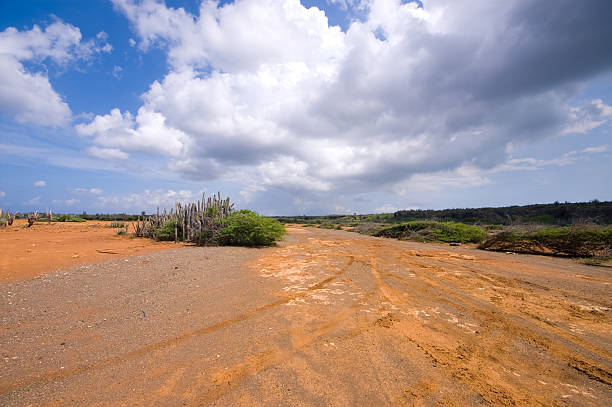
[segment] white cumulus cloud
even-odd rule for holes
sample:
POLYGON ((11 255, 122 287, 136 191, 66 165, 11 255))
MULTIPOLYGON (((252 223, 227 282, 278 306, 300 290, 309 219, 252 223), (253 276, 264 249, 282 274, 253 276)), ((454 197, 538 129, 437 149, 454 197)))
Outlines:
MULTIPOLYGON (((115 7, 128 17, 143 52, 156 46, 166 51, 170 69, 163 79, 152 83, 136 113, 114 109, 76 128, 81 135, 91 137, 94 148, 163 156, 169 169, 191 180, 222 178, 242 179, 258 188, 243 189, 247 198, 267 188, 279 188, 295 194, 348 189, 356 193, 386 185, 401 194, 411 187, 427 188, 429 184, 475 186, 490 182, 483 171, 497 167, 509 159, 509 147, 566 132, 588 132, 608 120, 610 107, 600 98, 580 107, 569 107, 582 81, 612 66, 612 27, 604 16, 612 12, 611 3, 602 1, 589 6, 567 0, 534 2, 525 0, 511 0, 503 2, 424 0, 421 4, 396 0, 374 0, 358 3, 364 10, 364 19, 352 22, 346 31, 330 25, 324 13, 315 7, 306 8, 297 0, 240 0, 220 6, 214 1, 202 2, 197 16, 156 1, 114 0, 115 7), (568 36, 566 32, 583 32, 581 36, 568 36)), ((351 1, 340 1, 342 8, 357 4, 351 1)))
POLYGON ((64 66, 76 60, 89 60, 96 54, 102 52, 110 52, 112 48, 107 41, 107 35, 101 31, 94 39, 83 41, 79 28, 60 21, 56 21, 44 28, 35 25, 29 30, 21 31, 11 26, 0 33, 0 103, 0 112, 14 118, 17 122, 53 126, 65 125, 71 118, 71 110, 62 97, 54 90, 45 72, 31 71, 22 64, 27 61, 30 65, 41 67, 45 61, 50 61, 60 66, 64 66))
POLYGON ((33 198, 23 203, 26 205, 30 206, 39 205, 41 200, 40 197, 33 197, 33 198))
POLYGON ((39 181, 36 181, 32 184, 36 187, 44 187, 46 186, 46 182, 42 180, 37 180, 39 181))

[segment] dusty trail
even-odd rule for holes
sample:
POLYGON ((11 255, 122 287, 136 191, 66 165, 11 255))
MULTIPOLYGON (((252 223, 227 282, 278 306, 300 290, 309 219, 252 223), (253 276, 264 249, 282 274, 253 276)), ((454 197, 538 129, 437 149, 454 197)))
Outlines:
POLYGON ((612 325, 609 269, 583 266, 566 259, 511 255, 374 238, 343 232, 295 227, 279 248, 256 250, 233 248, 184 248, 76 268, 34 280, 0 284, 0 342, 4 368, 0 374, 0 405, 337 405, 544 405, 599 406, 612 404, 612 325))

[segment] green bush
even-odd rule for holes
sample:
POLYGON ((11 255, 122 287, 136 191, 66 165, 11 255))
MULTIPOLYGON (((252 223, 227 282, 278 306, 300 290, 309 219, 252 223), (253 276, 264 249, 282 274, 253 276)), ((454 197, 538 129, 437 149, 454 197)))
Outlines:
POLYGON ((55 222, 86 222, 86 219, 79 217, 67 215, 60 215, 58 216, 53 218, 52 221, 55 222))
POLYGON ((517 228, 500 232, 486 240, 480 247, 481 249, 508 251, 539 254, 551 254, 578 257, 591 257, 612 250, 612 227, 588 226, 575 226, 571 227, 517 228))
POLYGON ((231 215, 223 221, 223 226, 219 233, 219 243, 224 245, 243 246, 253 247, 274 245, 276 241, 280 240, 286 232, 283 226, 276 220, 257 215, 254 211, 242 210, 231 215))
MULTIPOLYGON (((177 219, 170 219, 161 227, 155 231, 155 239, 162 241, 175 241, 175 230, 177 226, 177 219)), ((182 235, 182 231, 179 224, 178 237, 180 238, 182 235)))
POLYGON ((196 243, 199 245, 214 245, 218 244, 218 239, 216 231, 210 230, 205 230, 201 232, 200 232, 196 239, 196 243))
POLYGON ((479 227, 470 225, 466 225, 462 223, 448 222, 422 221, 414 221, 381 228, 373 234, 376 236, 391 237, 406 240, 413 240, 425 242, 428 241, 470 243, 479 243, 485 239, 486 233, 479 227))

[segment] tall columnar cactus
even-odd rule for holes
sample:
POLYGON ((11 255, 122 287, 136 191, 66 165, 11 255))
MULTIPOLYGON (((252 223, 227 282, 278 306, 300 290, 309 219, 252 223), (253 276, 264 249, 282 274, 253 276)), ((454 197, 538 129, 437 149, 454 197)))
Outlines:
POLYGON ((132 224, 135 236, 151 238, 160 238, 155 234, 166 225, 174 224, 172 233, 175 241, 180 240, 200 243, 217 238, 221 220, 228 217, 233 211, 234 205, 230 203, 230 198, 222 199, 220 193, 207 198, 203 193, 201 201, 185 204, 178 203, 168 212, 165 208, 161 214, 158 207, 154 215, 147 215, 143 212, 136 222, 132 224))

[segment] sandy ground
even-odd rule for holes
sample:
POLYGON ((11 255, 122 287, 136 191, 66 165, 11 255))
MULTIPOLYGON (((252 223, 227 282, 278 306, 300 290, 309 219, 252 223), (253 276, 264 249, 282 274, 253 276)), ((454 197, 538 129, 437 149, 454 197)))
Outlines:
POLYGON ((330 230, 292 227, 286 241, 276 248, 264 249, 188 247, 88 265, 0 285, 0 363, 0 405, 15 406, 93 405, 98 406, 179 406, 183 405, 248 406, 376 406, 380 405, 457 406, 487 405, 552 406, 603 406, 612 404, 612 325, 609 269, 585 266, 563 259, 484 252, 466 248, 395 241, 330 230))
POLYGON ((169 242, 157 242, 147 239, 131 239, 126 236, 117 236, 118 229, 109 227, 111 222, 91 221, 77 223, 69 222, 36 223, 27 229, 27 221, 23 219, 17 219, 11 227, 0 228, 0 282, 13 281, 37 276, 55 269, 60 269, 79 264, 103 261, 115 257, 122 257, 178 247, 180 246, 169 242))

